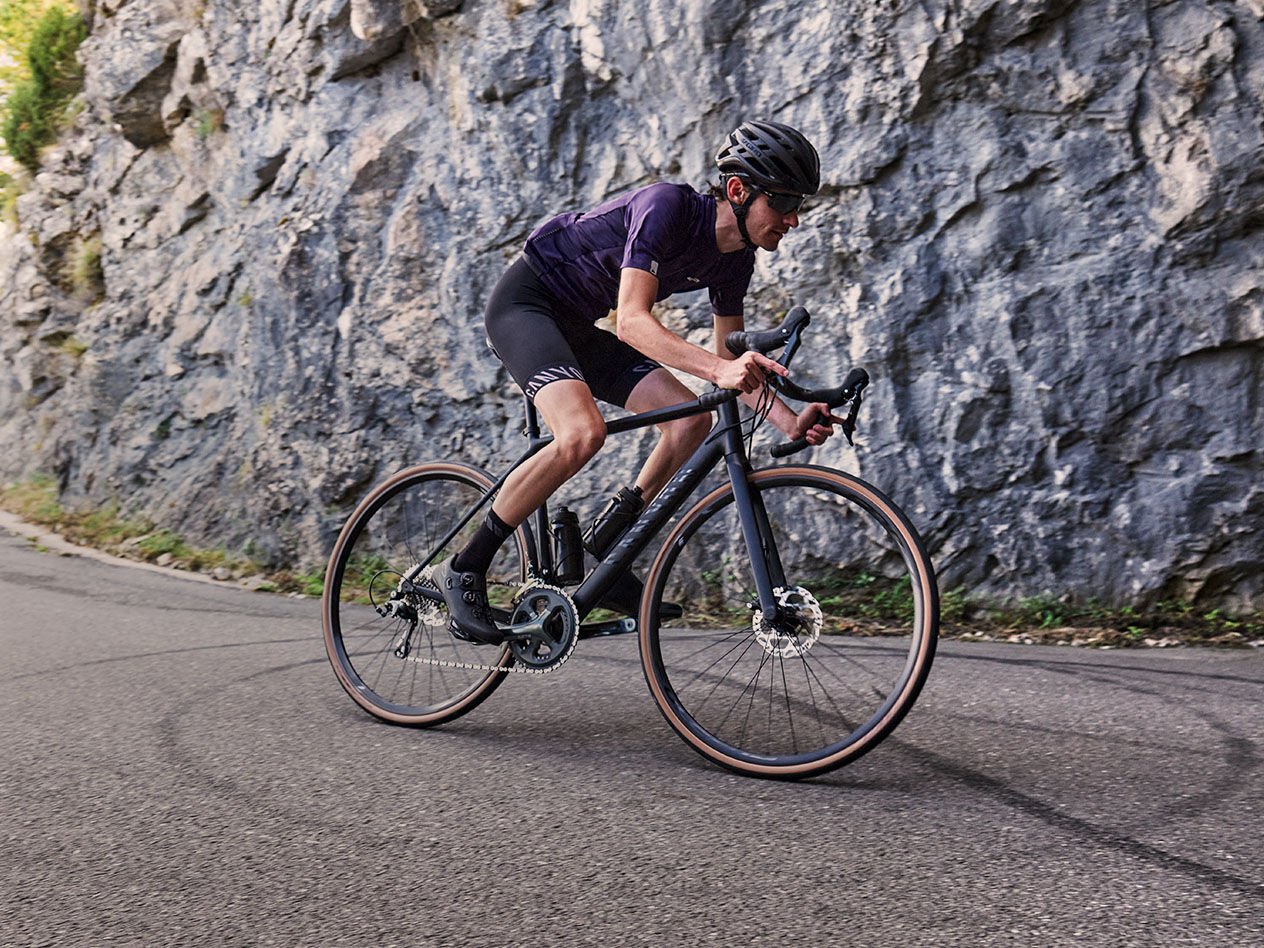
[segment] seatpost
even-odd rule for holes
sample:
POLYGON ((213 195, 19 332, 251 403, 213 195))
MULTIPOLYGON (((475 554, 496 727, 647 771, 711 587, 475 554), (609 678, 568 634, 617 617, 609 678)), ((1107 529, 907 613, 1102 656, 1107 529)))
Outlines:
MULTIPOLYGON (((547 501, 533 513, 536 561, 542 574, 550 578, 554 572, 553 548, 550 542, 549 519, 547 501)), ((541 432, 538 413, 531 399, 524 395, 524 433, 528 439, 531 448, 537 448, 541 438, 541 432)))
POLYGON ((540 437, 540 430, 538 414, 531 399, 524 395, 524 433, 530 440, 534 441, 540 437))

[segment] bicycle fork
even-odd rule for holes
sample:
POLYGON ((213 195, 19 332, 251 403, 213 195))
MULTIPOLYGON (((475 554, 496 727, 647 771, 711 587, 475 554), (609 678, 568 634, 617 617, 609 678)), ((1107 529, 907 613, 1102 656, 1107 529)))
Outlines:
POLYGON ((762 497, 752 489, 747 476, 751 470, 740 453, 729 452, 725 458, 734 495, 734 501, 738 508, 743 538, 747 548, 763 620, 771 624, 778 616, 778 605, 774 590, 788 585, 762 497))

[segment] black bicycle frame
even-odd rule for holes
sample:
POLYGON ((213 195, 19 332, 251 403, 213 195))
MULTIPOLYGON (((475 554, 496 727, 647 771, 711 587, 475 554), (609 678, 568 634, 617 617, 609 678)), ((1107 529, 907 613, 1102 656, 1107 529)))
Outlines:
POLYGON ((594 608, 609 588, 647 546, 709 473, 724 457, 751 559, 762 611, 770 622, 777 614, 773 589, 784 583, 780 562, 776 555, 762 502, 751 490, 747 478, 750 468, 743 438, 736 391, 723 390, 704 395, 697 400, 661 410, 664 414, 650 412, 609 422, 607 429, 611 433, 643 427, 662 421, 701 413, 714 405, 718 412, 717 423, 701 446, 671 479, 614 546, 575 590, 572 597, 581 618, 594 608))
MULTIPOLYGON (((688 402, 608 421, 607 434, 615 434, 716 410, 719 418, 703 443, 571 594, 582 621, 723 457, 739 513, 763 617, 770 622, 777 616, 774 588, 785 585, 784 572, 772 540, 772 532, 760 497, 751 490, 747 476, 751 470, 743 436, 736 390, 715 390, 688 402)), ((532 403, 524 398, 528 448, 461 519, 425 560, 408 573, 410 582, 492 498, 515 469, 554 440, 551 436, 541 436, 538 415, 532 403)), ((553 574, 554 568, 546 502, 521 527, 526 531, 529 562, 536 574, 546 579, 553 574)))

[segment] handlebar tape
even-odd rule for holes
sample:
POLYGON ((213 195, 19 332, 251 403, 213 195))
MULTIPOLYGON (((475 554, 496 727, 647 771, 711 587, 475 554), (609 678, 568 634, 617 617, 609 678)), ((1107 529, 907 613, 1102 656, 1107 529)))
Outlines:
POLYGON ((791 309, 779 327, 769 330, 749 332, 745 331, 735 331, 728 334, 725 339, 726 348, 735 356, 739 356, 749 350, 765 354, 786 344, 795 331, 807 326, 810 321, 809 313, 803 306, 797 306, 791 309))
MULTIPOLYGON (((862 393, 870 380, 868 374, 864 369, 857 367, 850 371, 841 386, 833 389, 810 390, 804 389, 785 379, 777 378, 774 383, 787 395, 806 402, 825 402, 832 410, 852 400, 854 407, 843 424, 843 430, 850 444, 855 425, 855 418, 862 393)), ((795 440, 774 445, 770 450, 771 457, 782 458, 807 448, 808 444, 806 436, 795 440)))

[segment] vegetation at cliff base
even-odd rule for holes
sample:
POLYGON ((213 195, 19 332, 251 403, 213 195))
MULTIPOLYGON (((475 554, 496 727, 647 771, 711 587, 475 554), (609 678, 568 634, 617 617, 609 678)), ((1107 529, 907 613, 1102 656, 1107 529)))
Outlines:
POLYGON ((246 553, 235 553, 220 549, 198 547, 170 529, 158 527, 146 517, 125 513, 115 503, 93 508, 76 509, 62 503, 56 479, 48 474, 38 474, 20 482, 0 485, 0 508, 16 514, 27 523, 43 527, 75 544, 100 550, 116 556, 209 575, 217 579, 243 582, 256 590, 319 597, 323 586, 323 569, 310 570, 270 568, 246 553))
MULTIPOLYGON (((941 636, 959 640, 1108 648, 1188 646, 1264 647, 1264 614, 1257 611, 1236 615, 1174 599, 1141 608, 1042 596, 1006 603, 984 601, 959 588, 946 590, 941 595, 941 636)), ((62 504, 55 478, 41 473, 16 484, 0 485, 0 506, 30 523, 46 527, 73 542, 124 557, 209 574, 218 579, 244 581, 257 590, 320 597, 324 570, 288 569, 258 562, 248 554, 195 547, 177 534, 142 517, 124 515, 115 504, 89 510, 73 510, 62 504)), ((913 611, 909 594, 865 573, 821 587, 821 603, 831 616, 848 618, 829 630, 854 635, 881 636, 904 627, 913 611)), ((382 564, 364 562, 351 566, 351 588, 363 591, 382 564)), ((693 618, 703 625, 730 623, 735 616, 703 607, 693 610, 693 618)))
POLYGON ((5 148, 11 156, 32 172, 38 171, 40 150, 55 139, 67 105, 82 85, 82 70, 76 58, 76 50, 87 35, 86 23, 66 0, 0 0, 0 86, 5 92, 2 129, 5 148))
POLYGON ((29 523, 45 527, 75 543, 134 559, 196 571, 210 572, 219 569, 238 578, 258 572, 258 566, 244 557, 232 555, 222 550, 196 548, 172 531, 156 527, 148 518, 125 514, 114 504, 87 510, 74 510, 61 504, 55 479, 47 475, 36 475, 23 482, 0 487, 0 507, 17 514, 29 523))

